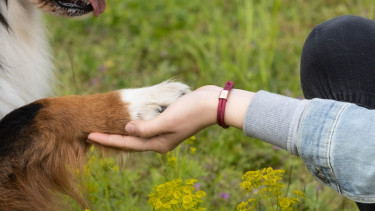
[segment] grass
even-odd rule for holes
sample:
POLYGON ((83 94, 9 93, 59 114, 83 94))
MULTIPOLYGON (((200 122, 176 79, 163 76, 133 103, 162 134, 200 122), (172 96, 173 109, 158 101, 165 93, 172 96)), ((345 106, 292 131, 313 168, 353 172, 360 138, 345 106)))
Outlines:
MULTIPOLYGON (((155 84, 172 78, 189 84, 193 89, 206 84, 213 84, 221 86, 228 80, 234 80, 237 88, 256 91, 261 89, 294 97, 302 97, 299 79, 299 60, 304 41, 311 29, 319 23, 340 15, 355 14, 374 19, 375 6, 371 0, 332 0, 328 1, 274 0, 212 0, 208 1, 158 0, 149 1, 131 0, 109 0, 107 11, 97 19, 93 17, 82 20, 70 20, 47 16, 46 21, 55 58, 56 72, 61 83, 57 87, 58 95, 98 93, 128 87, 138 87, 155 84)), ((240 189, 241 175, 248 170, 255 170, 270 166, 276 169, 285 169, 287 177, 285 181, 289 188, 303 190, 306 194, 306 200, 300 210, 356 210, 354 203, 340 196, 333 191, 315 182, 300 159, 260 141, 244 136, 241 131, 233 129, 223 130, 215 126, 198 133, 193 144, 184 144, 169 155, 159 155, 155 153, 136 153, 131 155, 123 169, 119 169, 113 161, 100 159, 93 154, 90 158, 88 175, 85 180, 92 205, 89 210, 152 210, 146 201, 154 186, 178 178, 197 178, 201 189, 208 193, 202 205, 209 210, 233 210, 247 195, 240 189), (177 157, 177 163, 168 162, 168 156, 177 157), (190 152, 190 147, 197 148, 195 153, 190 152), (227 199, 223 197, 223 193, 230 195, 227 199)), ((76 206, 72 204, 73 210, 79 210, 76 206)))

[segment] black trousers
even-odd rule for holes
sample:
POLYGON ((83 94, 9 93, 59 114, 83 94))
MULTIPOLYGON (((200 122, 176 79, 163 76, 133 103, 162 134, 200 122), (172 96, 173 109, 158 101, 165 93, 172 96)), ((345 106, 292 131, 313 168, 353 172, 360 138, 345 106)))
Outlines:
MULTIPOLYGON (((364 107, 375 109, 375 22, 371 20, 356 16, 341 16, 323 23, 314 28, 308 37, 304 45, 301 58, 301 83, 303 92, 306 99, 316 98, 333 99, 339 101, 351 102, 364 107)), ((358 208, 362 211, 371 211, 375 210, 375 204, 357 203, 358 208)))

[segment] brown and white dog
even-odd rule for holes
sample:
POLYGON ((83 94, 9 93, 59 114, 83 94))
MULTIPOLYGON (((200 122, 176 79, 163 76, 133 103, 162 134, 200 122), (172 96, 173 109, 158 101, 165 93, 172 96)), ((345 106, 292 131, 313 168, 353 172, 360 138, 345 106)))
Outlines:
POLYGON ((66 206, 62 198, 70 197, 80 203, 83 208, 87 206, 85 199, 81 191, 79 178, 76 172, 83 169, 85 158, 85 154, 91 144, 87 140, 88 134, 93 131, 114 134, 124 134, 124 126, 128 121, 138 119, 149 119, 156 116, 179 97, 189 91, 189 87, 181 83, 168 81, 154 86, 135 89, 126 89, 103 94, 84 96, 71 96, 52 98, 44 98, 52 93, 50 88, 53 76, 48 47, 44 37, 42 22, 37 7, 52 13, 63 16, 72 16, 83 15, 93 11, 96 16, 105 9, 105 0, 0 0, 0 117, 4 117, 0 121, 0 210, 59 210, 66 206))

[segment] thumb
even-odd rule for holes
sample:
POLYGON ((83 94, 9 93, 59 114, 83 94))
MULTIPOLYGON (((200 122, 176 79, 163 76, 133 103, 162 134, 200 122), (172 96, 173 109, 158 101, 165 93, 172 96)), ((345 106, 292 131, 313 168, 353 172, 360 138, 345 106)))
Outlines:
POLYGON ((167 130, 163 128, 159 121, 159 118, 155 118, 151 120, 137 120, 129 122, 125 127, 125 131, 131 135, 139 136, 142 137, 146 138, 156 136, 167 132, 167 130))

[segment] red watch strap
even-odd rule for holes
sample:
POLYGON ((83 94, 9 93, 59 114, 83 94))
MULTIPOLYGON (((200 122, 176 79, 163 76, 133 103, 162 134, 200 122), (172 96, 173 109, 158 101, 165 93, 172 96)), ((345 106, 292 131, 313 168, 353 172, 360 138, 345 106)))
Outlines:
POLYGON ((230 81, 227 81, 223 90, 220 92, 219 99, 217 114, 217 122, 220 126, 224 128, 228 128, 229 126, 225 124, 224 118, 225 114, 225 110, 226 104, 229 94, 231 90, 234 86, 234 82, 230 81))

